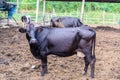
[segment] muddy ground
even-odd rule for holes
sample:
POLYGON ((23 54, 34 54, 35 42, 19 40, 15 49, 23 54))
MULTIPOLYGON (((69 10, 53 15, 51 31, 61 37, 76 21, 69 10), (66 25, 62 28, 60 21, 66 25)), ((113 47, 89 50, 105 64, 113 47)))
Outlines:
MULTIPOLYGON (((1 29, 0 27, 0 80, 91 80, 90 76, 89 78, 90 68, 88 71, 87 75, 82 76, 82 71, 84 67, 84 60, 80 58, 79 59, 76 55, 72 55, 74 56, 64 58, 52 55, 49 55, 48 58, 48 74, 43 77, 39 76, 40 74, 41 68, 32 69, 31 66, 33 65, 37 65, 37 67, 40 63, 40 61, 34 58, 30 52, 29 49, 28 43, 25 37, 25 34, 22 34, 18 32, 18 28, 13 28, 1 29)), ((100 27, 99 25, 99 28, 95 28, 95 29, 97 33, 96 52, 96 57, 97 59, 95 67, 95 78, 92 80, 120 80, 120 29, 115 29, 107 27, 100 27)))

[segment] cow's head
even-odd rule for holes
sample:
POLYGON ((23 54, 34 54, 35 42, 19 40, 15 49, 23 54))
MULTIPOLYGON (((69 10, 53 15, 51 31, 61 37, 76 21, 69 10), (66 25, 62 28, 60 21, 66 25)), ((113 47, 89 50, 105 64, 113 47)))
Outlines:
POLYGON ((51 27, 52 27, 64 28, 64 26, 61 22, 61 20, 60 22, 61 18, 55 17, 51 19, 51 27))
POLYGON ((26 25, 31 23, 31 19, 30 16, 25 16, 25 15, 21 17, 21 21, 23 22, 23 26, 26 27, 26 25))
POLYGON ((31 43, 30 44, 38 42, 37 41, 35 37, 35 29, 34 24, 30 23, 32 24, 28 24, 26 27, 22 28, 19 29, 19 32, 24 33, 26 33, 28 38, 30 38, 27 40, 31 43))
POLYGON ((56 27, 56 24, 54 24, 59 22, 59 18, 57 17, 53 17, 50 22, 51 22, 50 26, 51 24, 51 27, 56 27))
POLYGON ((21 21, 28 24, 28 22, 29 24, 31 20, 30 16, 25 16, 25 15, 21 17, 21 21))

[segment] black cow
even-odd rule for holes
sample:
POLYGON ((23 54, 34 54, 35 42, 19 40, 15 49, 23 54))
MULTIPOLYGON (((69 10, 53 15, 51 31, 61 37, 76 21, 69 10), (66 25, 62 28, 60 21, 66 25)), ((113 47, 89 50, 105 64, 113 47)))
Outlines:
MULTIPOLYGON (((28 16, 25 15, 21 17, 21 20, 23 24, 23 27, 28 28, 26 27, 30 27, 28 26, 33 23, 31 23, 31 18, 32 17, 28 16)), ((35 37, 35 36, 30 35, 32 36, 30 42, 31 43, 37 43, 37 41, 35 37)), ((35 29, 34 26, 32 30, 35 29)), ((34 32, 33 30, 33 32, 32 35, 34 32)))
POLYGON ((59 28, 68 27, 78 27, 84 24, 80 21, 81 20, 76 17, 53 17, 50 22, 51 27, 61 27, 59 28))
POLYGON ((31 37, 35 36, 38 42, 35 44, 31 44, 29 43, 30 47, 31 52, 35 58, 40 59, 41 59, 42 65, 42 70, 41 75, 44 76, 47 72, 47 55, 52 54, 57 55, 63 57, 71 56, 71 55, 75 54, 79 51, 83 52, 85 56, 84 59, 85 61, 84 74, 86 74, 88 67, 89 63, 90 64, 91 70, 91 75, 90 75, 93 79, 94 75, 94 67, 96 59, 95 56, 95 46, 96 36, 96 32, 94 30, 90 29, 85 29, 81 27, 73 28, 43 28, 45 27, 40 28, 36 28, 35 33, 33 33, 34 29, 33 30, 34 25, 32 24, 31 24, 25 29, 22 28, 18 30, 23 33, 26 33, 26 37, 28 41, 29 42, 30 42, 31 37))

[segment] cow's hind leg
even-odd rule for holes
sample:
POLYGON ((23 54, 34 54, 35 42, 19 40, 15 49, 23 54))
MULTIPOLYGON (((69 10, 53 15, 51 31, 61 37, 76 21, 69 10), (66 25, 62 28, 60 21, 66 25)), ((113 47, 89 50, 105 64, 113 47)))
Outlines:
POLYGON ((91 71, 90 74, 91 77, 94 78, 94 72, 95 60, 95 56, 92 56, 92 49, 91 40, 90 42, 84 41, 81 42, 82 47, 82 51, 85 55, 85 63, 84 74, 86 74, 89 64, 90 64, 91 71))
POLYGON ((47 72, 48 71, 47 68, 47 56, 43 56, 41 57, 42 69, 41 76, 44 76, 47 72))
POLYGON ((84 69, 82 74, 85 75, 86 74, 88 69, 89 63, 86 57, 84 57, 85 65, 84 69))
MULTIPOLYGON (((87 63, 85 64, 89 65, 90 64, 91 72, 90 73, 90 77, 93 78, 94 78, 94 70, 95 62, 95 58, 94 60, 92 56, 88 54, 87 56, 86 54, 86 61, 87 63), (87 64, 88 62, 89 64, 87 64)), ((88 67, 88 66, 87 65, 87 67, 88 67)))
POLYGON ((83 71, 85 75, 87 72, 87 70, 90 63, 90 66, 91 70, 90 75, 93 79, 94 77, 94 70, 95 60, 93 56, 92 55, 92 51, 90 47, 85 47, 87 48, 84 48, 83 52, 85 55, 85 59, 84 57, 85 63, 84 71, 83 71))
POLYGON ((94 77, 94 72, 95 66, 96 58, 92 56, 92 59, 90 63, 91 71, 90 77, 91 76, 93 79, 94 77))

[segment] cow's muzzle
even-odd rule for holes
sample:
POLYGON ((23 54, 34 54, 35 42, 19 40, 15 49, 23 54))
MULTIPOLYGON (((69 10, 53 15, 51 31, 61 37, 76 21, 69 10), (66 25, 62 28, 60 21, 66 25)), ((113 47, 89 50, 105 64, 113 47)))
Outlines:
POLYGON ((37 40, 35 39, 30 39, 30 44, 36 44, 37 42, 37 40))

